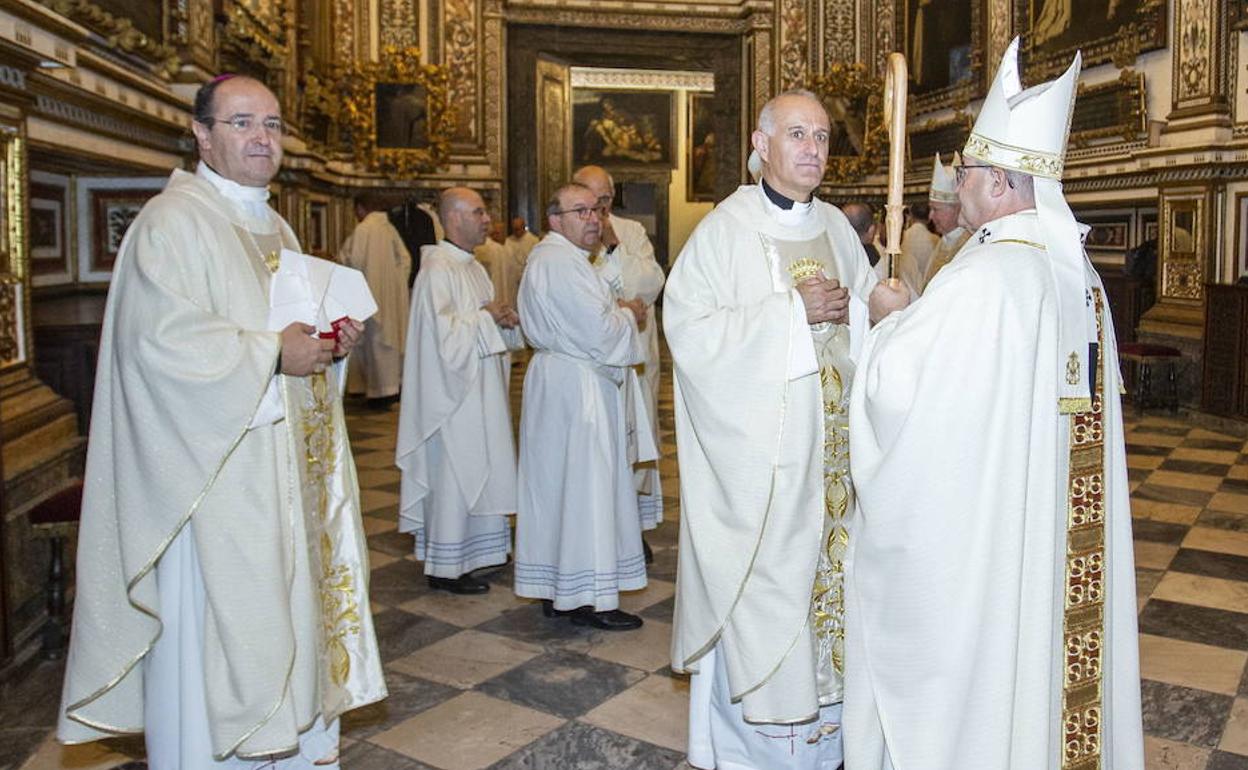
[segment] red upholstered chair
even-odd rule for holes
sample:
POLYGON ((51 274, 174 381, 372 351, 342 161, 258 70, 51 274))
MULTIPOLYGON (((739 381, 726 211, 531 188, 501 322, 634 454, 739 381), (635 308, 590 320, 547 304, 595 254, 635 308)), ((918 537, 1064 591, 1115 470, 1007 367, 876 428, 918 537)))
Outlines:
POLYGON ((1130 395, 1138 413, 1142 414, 1146 407, 1152 405, 1166 406, 1172 412, 1176 412, 1178 407, 1177 382, 1177 365, 1181 360, 1181 353, 1178 349, 1163 345, 1136 342, 1119 345, 1119 358, 1125 369, 1129 363, 1134 369, 1134 387, 1130 395), (1165 393, 1160 395, 1152 393, 1154 371, 1155 366, 1165 366, 1165 393))
POLYGON ((50 558, 47 605, 49 618, 43 630, 42 653, 46 659, 58 659, 64 655, 66 643, 64 544, 66 538, 75 536, 80 518, 83 486, 80 480, 75 480, 35 506, 28 514, 33 536, 48 540, 50 545, 50 558))

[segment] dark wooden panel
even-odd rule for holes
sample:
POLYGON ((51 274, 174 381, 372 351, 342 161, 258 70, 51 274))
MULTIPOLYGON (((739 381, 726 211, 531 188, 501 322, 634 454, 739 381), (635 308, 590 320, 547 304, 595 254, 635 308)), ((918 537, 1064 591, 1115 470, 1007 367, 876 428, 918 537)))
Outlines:
POLYGON ((57 393, 73 402, 78 416, 80 433, 87 434, 89 427, 100 332, 106 296, 101 293, 71 295, 47 299, 36 298, 33 304, 36 372, 40 379, 57 393))
POLYGON ((1207 283, 1201 407, 1205 411, 1218 415, 1248 418, 1248 343, 1244 340, 1248 332, 1248 287, 1207 283))
POLYGON ((1097 269, 1105 289, 1115 330, 1115 338, 1119 345, 1136 340, 1136 328, 1143 310, 1142 302, 1143 288, 1141 279, 1126 274, 1117 266, 1098 265, 1097 269))

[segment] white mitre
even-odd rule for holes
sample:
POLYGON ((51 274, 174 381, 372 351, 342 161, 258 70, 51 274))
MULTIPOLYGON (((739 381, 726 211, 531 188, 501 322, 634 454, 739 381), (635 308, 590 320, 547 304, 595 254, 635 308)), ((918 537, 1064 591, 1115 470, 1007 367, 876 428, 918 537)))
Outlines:
POLYGON ((952 165, 947 167, 942 164, 939 152, 934 157, 934 166, 929 191, 929 200, 933 202, 956 204, 958 202, 956 176, 954 170, 961 162, 959 155, 955 150, 952 165))
POLYGON ((763 166, 763 162, 756 149, 752 150, 747 161, 747 169, 756 185, 762 176, 763 166))
POLYGON ((962 154, 975 158, 987 164, 1031 175, 1034 179, 1036 209, 1058 292, 1059 324, 1059 402, 1062 413, 1091 410, 1089 343, 1096 341, 1096 322, 1087 275, 1080 229, 1063 196, 1061 182, 1067 141, 1081 63, 1079 52, 1066 72, 1057 79, 1023 91, 1016 57, 1019 41, 1017 36, 1007 49, 962 154))

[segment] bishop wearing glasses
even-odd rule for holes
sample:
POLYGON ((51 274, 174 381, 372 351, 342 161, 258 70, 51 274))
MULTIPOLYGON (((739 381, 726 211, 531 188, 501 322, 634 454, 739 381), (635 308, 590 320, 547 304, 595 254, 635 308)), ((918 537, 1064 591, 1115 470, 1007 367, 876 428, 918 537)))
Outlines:
POLYGON ((1061 78, 1022 90, 1015 39, 1006 52, 964 150, 956 189, 970 240, 908 309, 888 315, 867 334, 851 398, 850 464, 860 510, 847 568, 845 764, 857 770, 999 770, 1003 768, 1133 770, 1144 767, 1136 621, 1137 602, 1115 336, 1104 288, 1084 253, 1081 230, 1063 196, 1061 181, 1079 66, 1078 56, 1061 78))
POLYGON ((514 589, 519 596, 540 599, 547 617, 566 616, 574 623, 614 631, 640 627, 642 619, 619 609, 619 592, 644 588, 647 581, 632 465, 655 459, 656 451, 634 366, 646 360, 643 335, 647 313, 642 299, 616 299, 606 279, 592 266, 588 255, 599 245, 602 212, 595 192, 574 182, 559 189, 546 207, 550 231, 530 254, 519 292, 519 311, 525 333, 535 351, 526 373, 520 431, 519 488, 514 589))

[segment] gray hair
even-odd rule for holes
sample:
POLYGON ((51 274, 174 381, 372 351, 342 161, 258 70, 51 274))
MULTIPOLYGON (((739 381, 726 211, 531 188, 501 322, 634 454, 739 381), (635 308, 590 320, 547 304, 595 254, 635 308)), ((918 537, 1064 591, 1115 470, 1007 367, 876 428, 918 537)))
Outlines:
POLYGON ((562 196, 566 193, 577 189, 589 191, 588 187, 578 182, 571 182, 562 186, 555 191, 547 202, 546 207, 546 216, 553 216, 559 213, 562 208, 562 196))
POLYGON ((1033 205, 1035 200, 1034 181, 1034 177, 1024 172, 1010 169, 1002 169, 1005 175, 1008 185, 1026 202, 1033 205))
POLYGON ((781 99, 788 97, 801 97, 811 99, 822 106, 820 99, 811 90, 798 88, 788 90, 776 95, 767 101, 758 115, 756 129, 770 136, 775 127, 775 104, 781 99))

